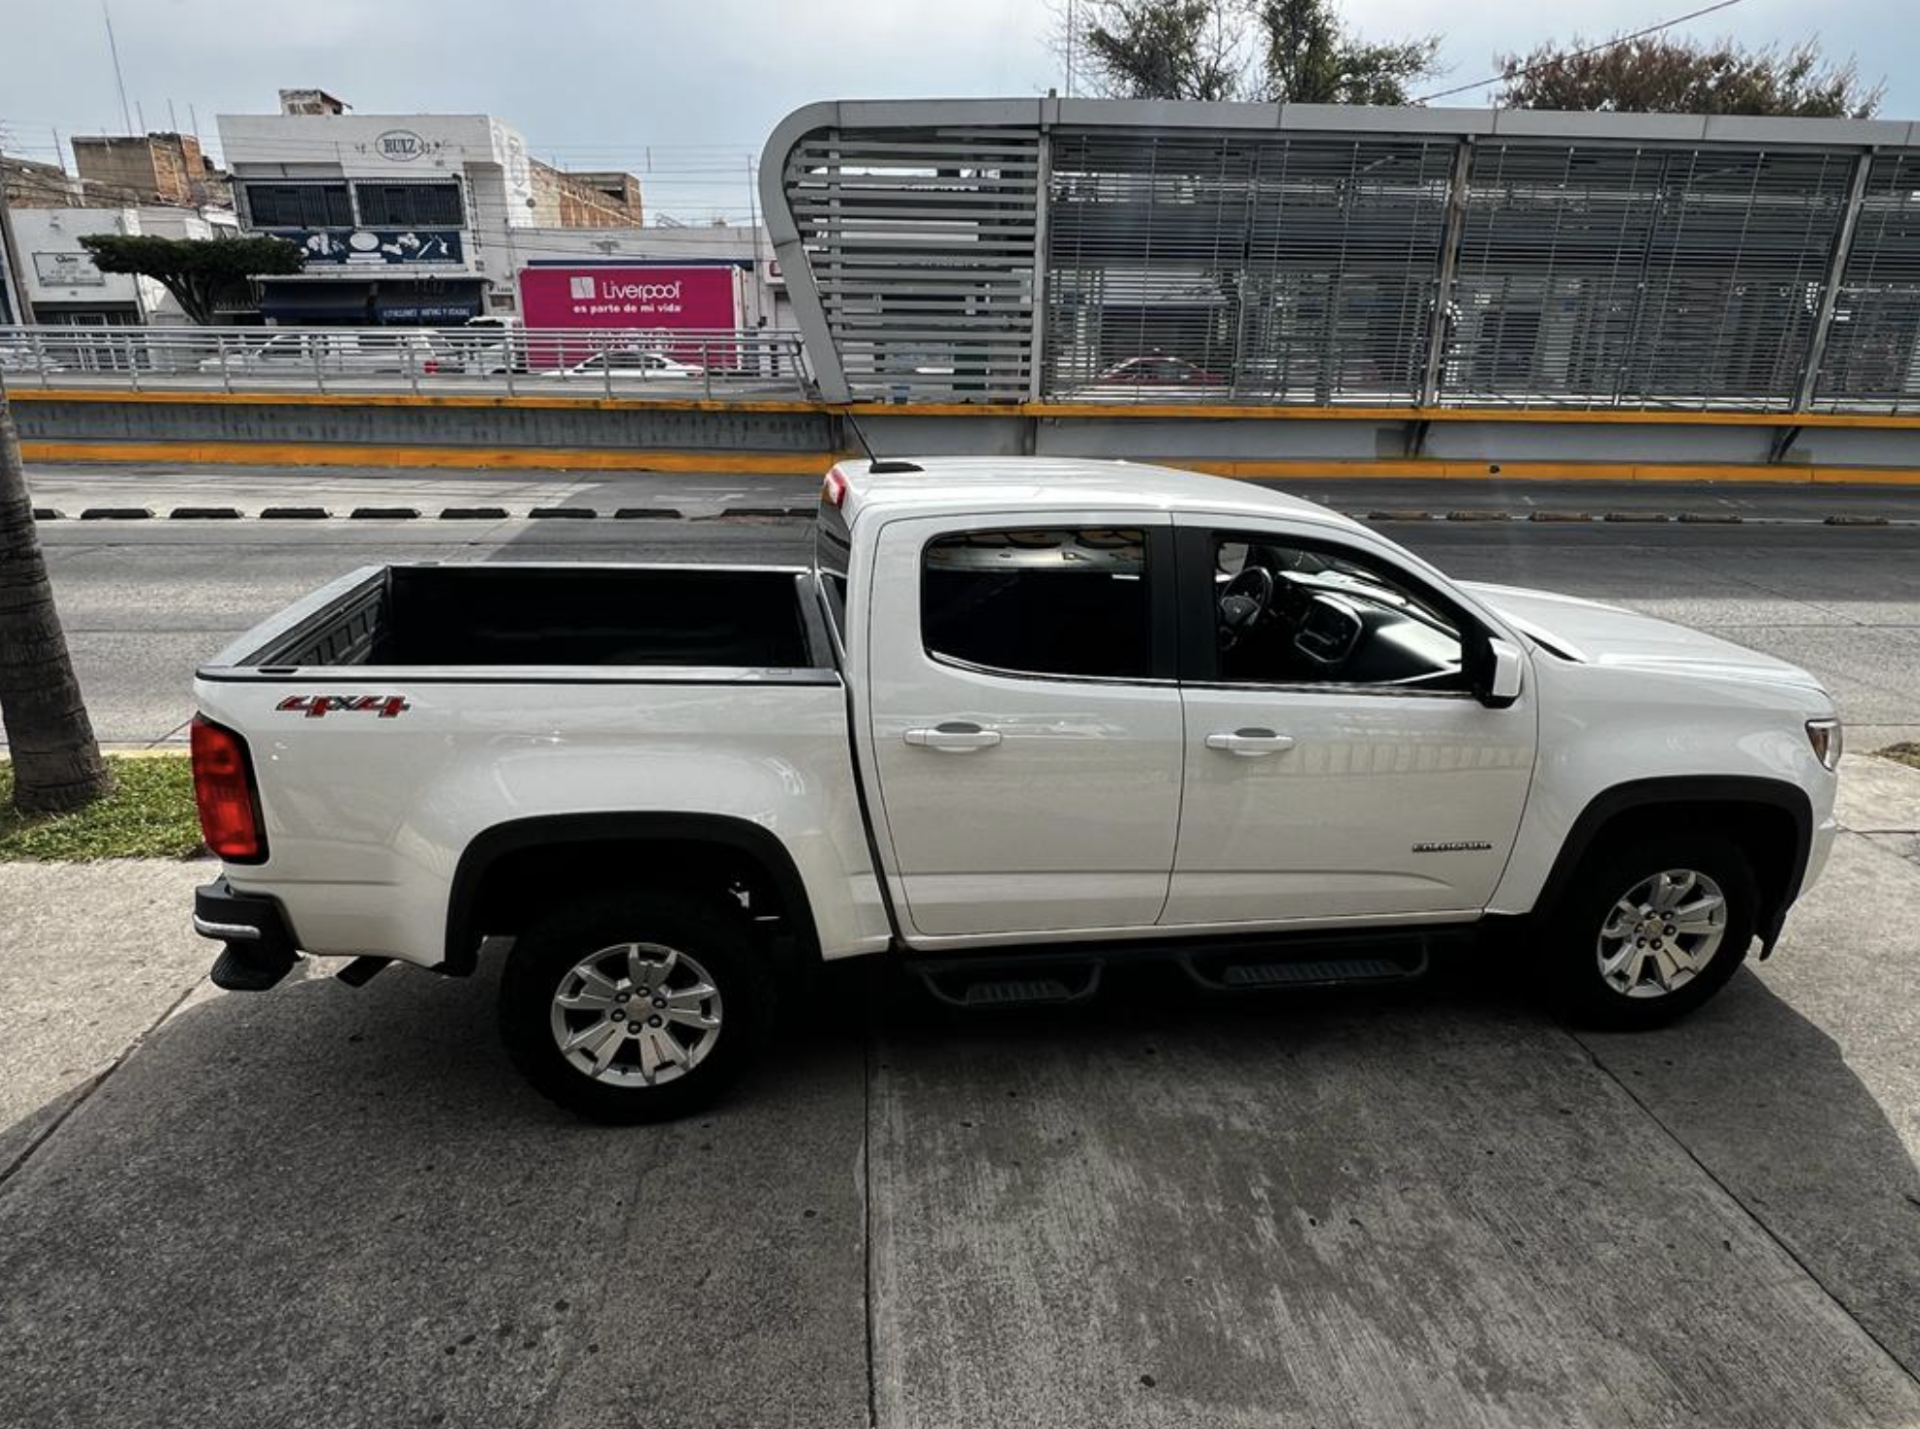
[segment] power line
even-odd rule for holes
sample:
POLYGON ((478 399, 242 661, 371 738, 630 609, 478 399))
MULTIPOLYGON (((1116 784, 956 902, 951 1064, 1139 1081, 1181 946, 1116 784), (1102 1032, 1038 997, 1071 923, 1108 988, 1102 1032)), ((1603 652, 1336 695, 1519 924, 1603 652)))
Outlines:
POLYGON ((1719 0, 1715 4, 1681 15, 1644 29, 1570 52, 1556 55, 1548 59, 1512 72, 1499 74, 1477 82, 1457 86, 1416 98, 1411 102, 1417 105, 1469 91, 1484 89, 1496 83, 1511 81, 1570 60, 1601 52, 1638 39, 1655 34, 1686 22, 1739 4, 1743 0, 1719 0))

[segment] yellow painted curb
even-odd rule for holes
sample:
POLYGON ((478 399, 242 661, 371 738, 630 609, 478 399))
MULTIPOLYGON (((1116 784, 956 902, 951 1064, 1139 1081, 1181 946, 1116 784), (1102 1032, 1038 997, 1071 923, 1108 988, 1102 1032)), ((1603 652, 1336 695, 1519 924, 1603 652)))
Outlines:
MULTIPOLYGON (((860 456, 853 452, 770 453, 673 450, 510 448, 266 442, 115 442, 23 441, 23 454, 29 461, 177 463, 188 465, 334 466, 480 470, 646 471, 719 475, 790 475, 812 480, 838 460, 860 456)), ((1363 480, 1714 482, 1920 486, 1920 468, 1737 464, 1588 463, 1508 461, 1498 463, 1408 459, 1350 460, 1224 460, 1165 456, 1141 457, 1141 461, 1237 479, 1274 481, 1346 479, 1363 480)))
POLYGON ((1920 430, 1920 414, 1751 411, 1683 411, 1625 408, 1590 409, 1497 407, 1263 406, 1230 404, 1062 402, 980 403, 939 402, 899 404, 865 401, 842 404, 803 399, 750 399, 647 397, 601 397, 535 394, 332 393, 14 388, 8 393, 12 402, 115 403, 168 405, 580 410, 585 411, 675 411, 850 415, 861 418, 1053 418, 1186 419, 1256 422, 1340 421, 1592 425, 1783 427, 1920 430))
POLYGON ((1731 464, 1588 463, 1505 461, 1499 463, 1403 460, 1353 461, 1275 460, 1214 460, 1166 457, 1145 459, 1161 465, 1247 480, 1399 479, 1478 481, 1732 482, 1778 484, 1855 484, 1920 485, 1920 468, 1873 468, 1838 466, 1731 464))

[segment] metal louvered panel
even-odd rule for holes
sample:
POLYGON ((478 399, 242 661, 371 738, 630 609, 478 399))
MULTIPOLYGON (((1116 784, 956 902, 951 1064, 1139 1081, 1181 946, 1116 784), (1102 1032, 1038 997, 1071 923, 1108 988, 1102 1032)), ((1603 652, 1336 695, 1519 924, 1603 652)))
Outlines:
POLYGON ((889 129, 816 131, 795 145, 786 162, 785 187, 831 336, 854 397, 1017 401, 1029 395, 1041 150, 1038 132, 1012 129, 889 129))
POLYGON ((1814 396, 1818 408, 1885 408, 1897 411, 1920 408, 1920 153, 1877 155, 1872 162, 1836 299, 1814 396))
POLYGON ((1101 400, 1412 403, 1418 392, 1446 218, 1454 140, 1118 131, 1057 132, 1051 144, 1044 391, 1051 397, 1101 400))
POLYGON ((1717 148, 1482 143, 1473 154, 1442 364, 1442 399, 1456 403, 1580 406, 1791 407, 1806 364, 1853 174, 1853 155, 1804 150, 1771 152, 1717 148))

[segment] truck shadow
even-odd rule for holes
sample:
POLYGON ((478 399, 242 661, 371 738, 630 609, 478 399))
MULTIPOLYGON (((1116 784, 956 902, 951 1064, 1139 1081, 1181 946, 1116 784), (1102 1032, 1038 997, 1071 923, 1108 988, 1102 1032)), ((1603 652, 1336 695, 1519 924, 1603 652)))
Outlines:
MULTIPOLYGON (((1748 973, 1690 1025, 1647 1039, 1584 1040, 1582 1051, 1525 1002, 1449 978, 1424 991, 1207 1001, 1141 978, 1078 1010, 956 1020, 931 1007, 894 968, 828 968, 757 1070, 713 1113, 676 1124, 622 1130, 585 1125, 547 1105, 518 1080, 494 1037, 492 973, 462 983, 394 970, 363 992, 313 979, 261 996, 209 996, 166 1022, 0 1189, 0 1285, 6 1285, 0 1422, 343 1423, 346 1404, 376 1407, 382 1422, 570 1423, 567 1405, 665 1389, 712 1422, 862 1423, 866 1412, 869 1194, 883 1198, 905 1159, 946 1156, 963 1107, 1007 1095, 1046 1103, 1055 1122, 1128 1133, 1102 1099, 1071 1100, 1089 1071, 1187 1081, 1187 1112, 1226 1136, 1245 1134, 1248 1107, 1352 1078, 1362 1097, 1397 1078, 1487 1076, 1488 1138, 1532 1135, 1567 1178, 1608 1174, 1609 1145, 1569 1146, 1550 1106, 1514 1108, 1505 1091, 1540 1058, 1599 1063, 1573 1070, 1595 1097, 1633 1096, 1912 1370, 1920 1369, 1920 1331, 1908 1314, 1920 1285, 1914 1221, 1920 1183, 1898 1131, 1825 1034, 1748 973), (1745 1073, 1756 1047, 1784 1074, 1758 1084, 1745 1073), (608 1353, 616 1344, 648 1346, 642 1359, 608 1353)), ((1292 1133, 1336 1143, 1361 1123, 1406 1139, 1460 1136, 1395 1106, 1384 1122, 1343 1122, 1304 1097, 1292 1133)))

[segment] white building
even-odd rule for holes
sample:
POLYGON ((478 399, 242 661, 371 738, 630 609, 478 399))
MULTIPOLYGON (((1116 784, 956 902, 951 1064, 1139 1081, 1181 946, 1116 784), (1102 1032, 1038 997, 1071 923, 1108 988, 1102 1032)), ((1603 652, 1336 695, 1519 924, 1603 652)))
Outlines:
POLYGON ((518 276, 525 268, 569 263, 730 264, 748 274, 740 326, 786 326, 784 294, 765 234, 738 228, 535 226, 552 206, 539 203, 539 180, 524 137, 504 121, 488 115, 363 115, 319 90, 281 91, 281 114, 218 116, 223 158, 232 175, 236 209, 246 230, 285 238, 307 249, 307 269, 298 276, 263 279, 261 308, 267 320, 286 323, 453 325, 480 316, 517 317, 521 312, 518 276))
POLYGON ((300 276, 264 280, 262 310, 267 319, 290 323, 455 323, 484 314, 514 313, 515 236, 534 222, 534 196, 527 144, 519 131, 488 115, 358 115, 337 102, 291 104, 283 93, 283 104, 307 112, 218 116, 223 155, 233 177, 236 209, 246 230, 283 237, 307 249, 307 267, 300 276))
POLYGON ((235 218, 225 211, 146 205, 121 207, 16 208, 12 216, 24 292, 39 323, 61 325, 183 324, 190 321, 167 289, 153 278, 101 273, 79 242, 81 237, 100 234, 137 235, 208 240, 221 231, 234 232, 235 218))

